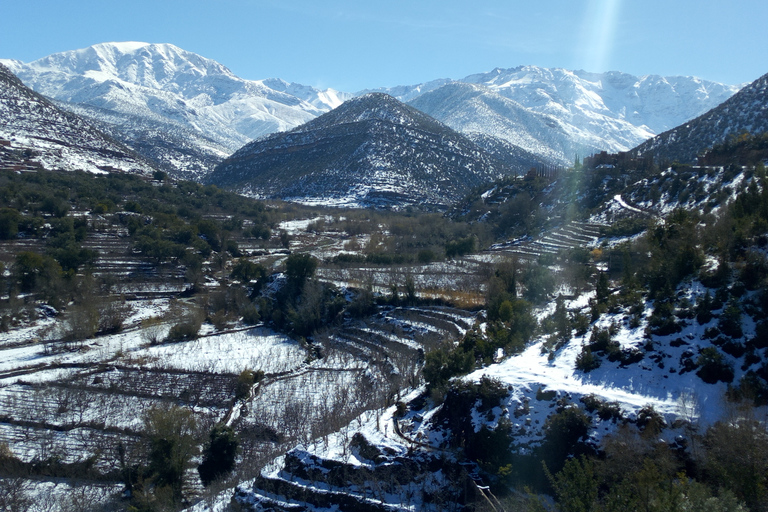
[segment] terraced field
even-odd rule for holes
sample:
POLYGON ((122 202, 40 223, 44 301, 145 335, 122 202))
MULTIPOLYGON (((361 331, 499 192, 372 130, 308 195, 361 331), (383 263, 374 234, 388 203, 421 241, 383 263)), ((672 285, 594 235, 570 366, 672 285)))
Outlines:
POLYGON ((491 250, 523 258, 536 259, 545 254, 556 254, 562 251, 595 244, 600 237, 601 224, 574 221, 550 231, 535 239, 529 238, 494 245, 491 250))
MULTIPOLYGON (((319 333, 304 345, 263 327, 243 327, 218 331, 206 323, 197 339, 173 344, 151 343, 141 320, 168 314, 183 287, 163 285, 160 276, 152 275, 142 283, 135 280, 138 260, 124 256, 122 245, 92 242, 109 272, 123 271, 135 278, 116 287, 124 294, 129 313, 120 333, 83 340, 74 345, 49 337, 53 319, 39 319, 22 328, 3 334, 0 356, 0 440, 39 482, 60 474, 77 474, 79 484, 94 487, 121 482, 123 469, 141 458, 145 449, 144 418, 148 410, 170 404, 182 405, 193 411, 201 432, 207 432, 214 423, 225 422, 236 430, 242 448, 234 479, 240 480, 256 476, 264 463, 299 443, 307 443, 340 429, 362 413, 392 403, 404 389, 417 385, 424 352, 442 344, 456 342, 472 326, 476 313, 441 306, 379 307, 375 314, 362 318, 346 318, 342 324, 319 333), (265 375, 244 399, 236 399, 237 376, 245 369, 264 371, 265 375)), ((196 470, 186 472, 185 497, 192 503, 203 493, 196 470)), ((164 323, 163 333, 171 327, 164 323)))
MULTIPOLYGON (((242 254, 271 271, 279 269, 290 253, 311 253, 322 261, 315 276, 352 296, 365 287, 380 299, 372 312, 362 317, 347 315, 306 339, 295 340, 261 325, 253 327, 234 322, 217 327, 205 322, 196 338, 174 343, 161 342, 182 313, 213 292, 226 289, 234 258, 204 261, 202 289, 190 294, 187 271, 183 266, 149 261, 133 249, 127 230, 101 216, 87 215, 90 231, 82 246, 99 254, 89 271, 108 287, 109 299, 119 305, 124 318, 119 332, 86 339, 66 339, 61 317, 43 307, 0 337, 0 446, 7 446, 38 487, 61 476, 76 476, 78 485, 93 490, 106 503, 116 496, 102 490, 121 484, 126 470, 146 457, 145 419, 150 410, 179 404, 193 413, 200 434, 199 446, 213 425, 221 422, 235 429, 241 448, 230 483, 255 478, 266 463, 301 443, 315 443, 344 428, 366 411, 383 409, 420 384, 425 352, 457 343, 475 323, 484 300, 484 284, 497 262, 513 257, 534 259, 541 255, 593 243, 599 234, 597 225, 571 223, 536 240, 494 248, 489 252, 433 263, 387 266, 365 264, 341 266, 325 263, 350 240, 344 233, 311 229, 311 221, 281 223, 267 242, 245 237, 234 239, 242 254), (243 371, 263 371, 263 377, 244 395, 237 385, 243 371), (290 232, 288 245, 279 239, 282 231, 290 232), (418 300, 405 296, 409 285, 418 300), (461 304, 465 309, 445 304, 461 304)), ((13 255, 23 251, 46 252, 45 239, 17 239, 0 244, 0 260, 13 265, 13 255)), ((184 497, 190 504, 215 491, 203 489, 196 470, 185 472, 184 497)), ((19 306, 34 310, 30 302, 19 306)))

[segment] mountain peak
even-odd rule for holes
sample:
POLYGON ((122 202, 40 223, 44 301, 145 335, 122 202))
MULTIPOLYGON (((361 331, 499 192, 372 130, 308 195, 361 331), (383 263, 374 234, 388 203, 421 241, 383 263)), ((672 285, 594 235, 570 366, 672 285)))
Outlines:
POLYGON ((267 134, 291 129, 341 104, 346 95, 332 91, 319 91, 310 87, 274 80, 264 82, 241 79, 217 62, 167 43, 152 43, 129 41, 102 43, 81 49, 53 54, 30 63, 6 61, 17 76, 36 91, 54 99, 90 109, 88 113, 110 123, 116 122, 115 113, 120 117, 121 123, 140 138, 157 131, 146 124, 164 123, 166 132, 181 129, 195 133, 233 151, 249 141, 267 134))
POLYGON ((144 42, 130 41, 125 41, 123 42, 110 42, 100 43, 92 46, 95 48, 104 48, 113 49, 119 52, 124 53, 133 53, 140 49, 151 45, 151 43, 144 42))
POLYGON ((156 89, 177 89, 179 84, 208 76, 225 76, 235 78, 229 69, 216 62, 168 43, 129 42, 100 43, 86 48, 53 54, 29 63, 26 67, 39 73, 44 73, 68 76, 87 76, 99 82, 114 80, 156 89))
POLYGON ((348 100, 332 111, 296 129, 297 131, 312 130, 329 126, 365 122, 380 122, 405 126, 412 126, 425 125, 434 130, 445 129, 443 125, 431 117, 414 108, 403 103, 389 94, 378 92, 370 92, 348 100))
POLYGON ((486 153, 472 141, 430 117, 386 94, 370 93, 347 101, 335 109, 291 131, 275 134, 247 145, 223 162, 208 178, 210 183, 263 197, 276 197, 300 202, 401 208, 412 204, 425 209, 443 209, 468 193, 471 188, 491 181, 509 172, 507 166, 486 153))

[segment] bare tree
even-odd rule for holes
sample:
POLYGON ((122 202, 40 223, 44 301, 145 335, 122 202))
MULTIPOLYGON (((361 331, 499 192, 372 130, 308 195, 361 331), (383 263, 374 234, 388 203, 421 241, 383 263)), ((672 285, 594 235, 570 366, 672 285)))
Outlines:
POLYGON ((0 510, 10 512, 26 512, 33 503, 30 494, 30 486, 28 481, 19 477, 5 478, 0 479, 0 510))
POLYGON ((141 336, 144 341, 152 345, 158 344, 162 338, 165 328, 162 319, 156 316, 152 316, 141 321, 141 336))

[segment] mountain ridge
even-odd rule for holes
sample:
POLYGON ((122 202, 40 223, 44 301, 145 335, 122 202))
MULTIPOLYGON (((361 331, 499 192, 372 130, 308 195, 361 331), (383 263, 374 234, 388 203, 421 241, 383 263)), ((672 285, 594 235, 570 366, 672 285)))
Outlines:
POLYGON ((657 161, 668 160, 677 160, 683 163, 695 163, 697 157, 704 151, 714 145, 725 141, 729 135, 738 135, 742 130, 755 134, 768 131, 768 73, 743 88, 733 96, 713 109, 681 125, 666 131, 632 149, 631 154, 639 158, 647 153, 652 154, 657 161))
POLYGON ((349 100, 336 109, 290 131, 272 135, 246 145, 218 166, 208 178, 209 182, 218 186, 231 187, 250 195, 296 200, 303 202, 326 200, 340 204, 399 207, 418 205, 440 209, 459 198, 474 186, 512 172, 506 165, 489 156, 473 142, 423 113, 383 93, 371 93, 349 100))
MULTIPOLYGON (((549 146, 541 143, 539 149, 531 141, 537 130, 514 132, 515 119, 504 119, 505 108, 498 110, 458 103, 444 106, 442 118, 435 110, 426 112, 465 134, 487 125, 484 133, 500 138, 535 154, 549 164, 569 165, 577 152, 582 157, 597 151, 626 151, 654 135, 703 113, 733 94, 739 88, 693 78, 650 75, 639 77, 620 72, 600 73, 522 66, 474 74, 458 80, 443 78, 423 83, 349 93, 289 83, 277 78, 246 80, 237 77, 222 64, 169 44, 128 43, 102 43, 88 48, 50 55, 27 64, 14 60, 3 60, 24 81, 39 92, 58 100, 112 110, 152 123, 168 123, 209 137, 231 153, 250 141, 277 132, 290 130, 340 105, 343 101, 368 92, 385 92, 402 101, 414 101, 458 82, 480 87, 498 103, 504 98, 517 103, 531 116, 547 120, 560 131, 549 146)), ((180 169, 181 174, 201 179, 216 164, 200 162, 180 169)))
MULTIPOLYGON (((639 77, 619 72, 596 73, 532 66, 520 66, 507 69, 497 68, 487 73, 475 74, 453 82, 483 87, 486 95, 495 95, 495 102, 499 104, 499 97, 506 98, 555 125, 561 134, 547 151, 538 151, 539 156, 553 158, 562 166, 572 162, 575 154, 582 156, 601 151, 627 151, 658 133, 676 126, 713 108, 736 92, 740 86, 729 86, 692 77, 666 77, 651 75, 639 77)), ((499 127, 500 111, 492 108, 477 109, 473 114, 469 105, 458 103, 444 103, 438 106, 423 106, 427 112, 460 131, 473 130, 473 126, 481 125, 492 127, 485 132, 521 146, 519 138, 531 138, 533 134, 523 131, 510 131, 508 127, 499 127)), ((427 96, 437 94, 445 87, 452 87, 450 82, 428 87, 429 91, 414 96, 413 88, 403 87, 394 88, 400 99, 408 98, 411 103, 420 104, 427 96)), ((523 145, 526 149, 535 151, 534 147, 523 145)))
POLYGON ((110 137, 79 116, 58 107, 43 96, 26 87, 8 68, 0 63, 0 137, 16 147, 30 151, 34 156, 30 157, 34 164, 47 169, 79 169, 95 172, 114 170, 147 174, 157 170, 155 166, 124 145, 110 137))
MULTIPOLYGON (((323 91, 274 79, 255 81, 241 79, 220 63, 181 49, 172 44, 126 43, 104 43, 83 49, 54 54, 27 64, 8 60, 4 61, 21 80, 45 96, 70 104, 78 104, 120 114, 122 121, 114 125, 116 129, 130 131, 132 125, 146 123, 148 131, 160 122, 173 130, 185 129, 211 139, 229 154, 253 139, 278 131, 290 129, 318 116, 341 102, 345 94, 330 90, 323 91)), ((203 160, 180 168, 180 175, 201 177, 212 169, 215 163, 203 160)), ((100 117, 101 122, 115 123, 115 117, 108 114, 100 117)), ((96 111, 91 111, 92 119, 100 119, 96 111)), ((125 141, 130 144, 134 138, 127 135, 125 141)))

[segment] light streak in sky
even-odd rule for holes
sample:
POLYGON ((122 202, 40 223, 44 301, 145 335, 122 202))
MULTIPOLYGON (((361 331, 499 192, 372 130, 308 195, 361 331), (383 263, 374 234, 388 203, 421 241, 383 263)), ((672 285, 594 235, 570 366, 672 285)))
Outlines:
POLYGON ((582 39, 581 50, 583 54, 580 59, 584 64, 584 70, 599 72, 609 71, 605 68, 609 63, 611 52, 613 48, 618 25, 621 0, 589 0, 582 29, 582 39))

